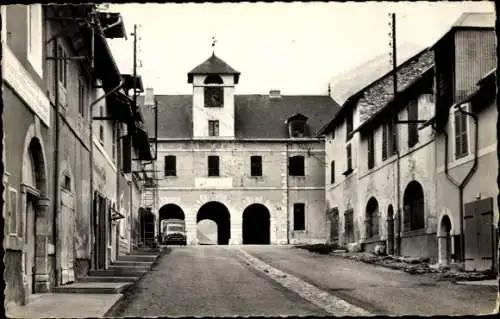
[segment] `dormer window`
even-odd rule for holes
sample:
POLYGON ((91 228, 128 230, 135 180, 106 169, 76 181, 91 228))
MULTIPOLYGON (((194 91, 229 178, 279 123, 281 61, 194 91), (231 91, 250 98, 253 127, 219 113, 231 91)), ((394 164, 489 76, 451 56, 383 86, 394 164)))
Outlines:
POLYGON ((287 120, 287 123, 289 127, 289 136, 292 137, 306 137, 308 134, 307 125, 306 123, 308 118, 305 116, 299 113, 291 117, 287 120))
POLYGON ((222 78, 218 75, 211 74, 213 75, 208 75, 205 79, 204 84, 206 84, 204 97, 205 99, 205 107, 223 107, 224 101, 224 91, 222 86, 223 82, 222 78))

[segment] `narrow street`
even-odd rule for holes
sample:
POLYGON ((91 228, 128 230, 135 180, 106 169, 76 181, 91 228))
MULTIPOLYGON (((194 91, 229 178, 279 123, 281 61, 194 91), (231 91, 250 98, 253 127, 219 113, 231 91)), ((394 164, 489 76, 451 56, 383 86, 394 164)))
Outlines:
POLYGON ((437 282, 427 277, 418 275, 412 275, 399 271, 333 256, 316 254, 303 250, 291 247, 265 246, 241 246, 245 251, 274 267, 297 277, 353 304, 376 314, 395 315, 469 315, 488 314, 494 309, 497 293, 497 289, 493 287, 481 286, 458 285, 445 281, 437 282))
POLYGON ((219 246, 198 246, 194 247, 174 247, 160 258, 156 267, 143 278, 138 284, 135 292, 131 298, 125 302, 126 308, 117 310, 113 316, 121 317, 134 316, 142 317, 169 316, 257 316, 303 315, 320 316, 328 315, 324 311, 282 287, 278 284, 259 274, 237 257, 237 251, 229 247, 219 246))

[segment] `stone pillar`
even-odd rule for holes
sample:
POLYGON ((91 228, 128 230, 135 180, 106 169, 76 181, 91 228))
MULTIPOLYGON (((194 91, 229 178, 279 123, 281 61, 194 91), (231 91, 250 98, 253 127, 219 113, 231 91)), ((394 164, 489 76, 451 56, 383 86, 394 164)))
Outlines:
POLYGON ((186 237, 187 244, 192 245, 198 245, 197 230, 196 215, 190 214, 186 214, 185 223, 186 223, 185 228, 186 226, 186 233, 187 239, 186 237))
POLYGON ((229 244, 232 245, 237 245, 242 244, 242 216, 243 215, 239 214, 236 216, 231 216, 230 225, 230 237, 229 244))
POLYGON ((34 277, 34 293, 44 293, 50 291, 50 280, 48 252, 50 229, 48 221, 49 221, 49 208, 50 200, 47 198, 42 198, 37 201, 36 208, 35 227, 36 231, 35 242, 35 254, 34 277))

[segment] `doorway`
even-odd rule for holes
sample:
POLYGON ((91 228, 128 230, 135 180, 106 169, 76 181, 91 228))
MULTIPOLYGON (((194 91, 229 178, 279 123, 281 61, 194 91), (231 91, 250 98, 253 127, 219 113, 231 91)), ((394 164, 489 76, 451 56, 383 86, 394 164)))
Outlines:
POLYGON ((24 265, 26 277, 27 284, 26 285, 26 296, 32 295, 35 291, 34 285, 35 265, 35 238, 36 234, 35 221, 35 207, 37 199, 36 197, 28 193, 26 197, 26 205, 25 244, 25 248, 24 265))
POLYGON ((270 244, 270 214, 267 208, 260 204, 254 204, 249 206, 244 210, 243 215, 243 244, 270 244))

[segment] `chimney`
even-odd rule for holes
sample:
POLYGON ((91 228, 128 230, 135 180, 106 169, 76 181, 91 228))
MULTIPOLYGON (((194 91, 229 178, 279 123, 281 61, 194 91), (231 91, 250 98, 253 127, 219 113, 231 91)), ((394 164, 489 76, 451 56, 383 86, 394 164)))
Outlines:
POLYGON ((273 99, 281 98, 281 95, 280 90, 276 89, 272 89, 271 91, 270 89, 269 96, 272 100, 273 99))
POLYGON ((153 106, 155 105, 154 96, 154 89, 152 88, 147 88, 145 89, 144 106, 153 106))

